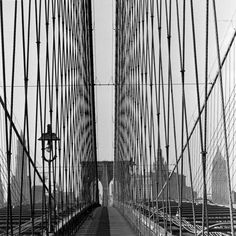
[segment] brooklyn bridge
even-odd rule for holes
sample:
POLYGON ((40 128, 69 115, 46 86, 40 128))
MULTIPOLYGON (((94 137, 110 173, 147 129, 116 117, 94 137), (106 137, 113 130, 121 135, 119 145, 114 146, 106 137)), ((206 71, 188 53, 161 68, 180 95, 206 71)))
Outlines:
POLYGON ((236 76, 236 0, 221 1, 217 0, 9 0, 0 0, 0 235, 75 236, 93 235, 106 236, 152 236, 157 235, 206 236, 236 235, 236 76))

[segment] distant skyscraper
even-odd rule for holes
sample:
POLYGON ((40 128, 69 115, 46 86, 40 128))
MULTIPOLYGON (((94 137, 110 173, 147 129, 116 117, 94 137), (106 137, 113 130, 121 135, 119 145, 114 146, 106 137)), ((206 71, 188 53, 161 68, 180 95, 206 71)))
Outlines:
MULTIPOLYGON (((16 163, 16 167, 15 180, 17 185, 18 185, 20 191, 21 183, 22 179, 23 181, 22 193, 24 197, 23 201, 28 201, 29 199, 29 179, 27 174, 28 166, 28 158, 24 152, 23 151, 23 147, 19 140, 17 140, 17 146, 16 163), (22 173, 22 169, 23 167, 23 171, 22 173)), ((23 135, 21 132, 21 137, 23 141, 23 135)), ((17 193, 18 195, 20 194, 18 193, 17 193)))
POLYGON ((226 162, 223 157, 218 147, 217 150, 217 151, 215 156, 213 160, 212 169, 212 201, 219 204, 228 204, 228 196, 227 179, 226 162))
POLYGON ((3 207, 4 203, 4 193, 2 179, 2 169, 0 164, 0 207, 3 207))
MULTIPOLYGON (((167 179, 171 172, 169 171, 168 170, 166 162, 165 162, 161 152, 160 153, 160 157, 157 163, 158 164, 154 163, 155 169, 154 168, 154 173, 152 173, 152 186, 153 196, 157 196, 167 181, 167 179), (158 190, 157 192, 157 188, 158 186, 158 190)), ((183 190, 183 199, 186 200, 191 200, 192 198, 192 188, 186 185, 186 176, 184 175, 178 174, 175 172, 173 172, 171 177, 169 180, 169 199, 173 200, 178 201, 179 197, 180 186, 181 180, 182 178, 183 190), (179 184, 179 189, 178 187, 179 184)), ((166 187, 160 199, 163 197, 165 198, 167 195, 167 189, 166 187)), ((193 195, 196 200, 197 197, 197 192, 193 191, 193 195)))

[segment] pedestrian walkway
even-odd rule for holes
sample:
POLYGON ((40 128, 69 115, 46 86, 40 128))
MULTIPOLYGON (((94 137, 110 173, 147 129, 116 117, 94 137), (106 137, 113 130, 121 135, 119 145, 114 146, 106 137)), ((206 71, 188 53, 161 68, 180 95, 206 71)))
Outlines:
POLYGON ((92 212, 88 218, 81 227, 77 233, 76 236, 95 236, 93 235, 100 236, 134 236, 136 235, 128 223, 116 209, 111 207, 98 207, 93 213, 92 212))

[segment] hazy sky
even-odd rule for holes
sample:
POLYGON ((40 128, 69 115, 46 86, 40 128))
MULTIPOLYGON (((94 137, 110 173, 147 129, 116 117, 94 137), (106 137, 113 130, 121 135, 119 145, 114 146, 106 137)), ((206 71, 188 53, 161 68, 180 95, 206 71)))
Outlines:
MULTIPOLYGON (((94 0, 94 23, 95 31, 94 29, 95 43, 95 52, 96 60, 95 58, 96 66, 95 64, 96 72, 95 70, 96 75, 95 82, 98 83, 107 84, 107 83, 111 84, 113 77, 112 66, 114 57, 112 48, 113 48, 113 23, 113 9, 112 11, 113 4, 113 0, 94 0)), ((113 96, 114 86, 96 86, 95 90, 96 92, 96 99, 97 127, 98 160, 113 160, 113 125, 113 107, 114 101, 113 96)))

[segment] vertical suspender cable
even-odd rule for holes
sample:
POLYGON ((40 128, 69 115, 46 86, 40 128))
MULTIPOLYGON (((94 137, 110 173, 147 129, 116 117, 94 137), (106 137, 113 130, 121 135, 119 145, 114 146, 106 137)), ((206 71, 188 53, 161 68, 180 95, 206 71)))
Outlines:
POLYGON ((233 206, 231 184, 230 176, 229 157, 228 143, 227 132, 226 122, 225 109, 225 105, 223 87, 222 78, 221 61, 220 56, 219 37, 218 33, 217 16, 215 2, 216 1, 212 0, 213 6, 214 17, 215 31, 216 43, 217 51, 218 67, 219 71, 220 87, 221 99, 222 113, 223 123, 224 137, 224 141, 226 156, 227 177, 228 187, 230 214, 231 231, 231 235, 234 235, 234 225, 233 210, 233 206))

